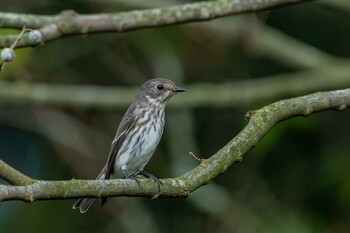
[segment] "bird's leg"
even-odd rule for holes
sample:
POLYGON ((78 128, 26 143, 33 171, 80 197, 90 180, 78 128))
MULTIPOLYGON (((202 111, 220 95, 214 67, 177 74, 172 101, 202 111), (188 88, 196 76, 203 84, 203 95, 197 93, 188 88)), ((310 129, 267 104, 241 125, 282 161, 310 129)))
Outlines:
POLYGON ((160 186, 163 185, 163 184, 160 179, 159 179, 155 176, 148 172, 144 170, 140 170, 140 173, 146 177, 147 177, 153 180, 157 183, 158 187, 158 191, 160 192, 160 186))
POLYGON ((127 169, 126 168, 126 164, 123 164, 121 167, 121 169, 123 173, 123 179, 127 179, 128 177, 127 169))
POLYGON ((140 187, 140 182, 137 178, 137 176, 133 176, 129 177, 129 176, 126 169, 126 165, 125 164, 121 167, 123 174, 123 179, 129 179, 127 178, 135 180, 140 187))

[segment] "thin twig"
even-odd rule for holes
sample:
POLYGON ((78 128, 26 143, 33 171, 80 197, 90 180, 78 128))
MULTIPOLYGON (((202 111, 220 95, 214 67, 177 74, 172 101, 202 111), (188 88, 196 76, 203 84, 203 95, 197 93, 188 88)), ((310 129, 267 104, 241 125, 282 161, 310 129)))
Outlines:
MULTIPOLYGON (((16 39, 9 48, 13 50, 15 49, 18 43, 19 43, 23 36, 26 31, 30 31, 30 29, 26 29, 26 25, 25 27, 24 25, 20 33, 17 37, 16 39)), ((0 72, 1 72, 4 66, 7 61, 3 60, 2 62, 1 60, 0 67, 0 72)))
POLYGON ((196 161, 201 162, 202 160, 202 159, 196 156, 193 152, 189 152, 189 153, 196 161))
POLYGON ((27 29, 25 25, 24 25, 20 33, 17 37, 16 39, 10 47, 12 49, 14 49, 22 38, 24 34, 26 31, 30 31, 30 29, 27 29))

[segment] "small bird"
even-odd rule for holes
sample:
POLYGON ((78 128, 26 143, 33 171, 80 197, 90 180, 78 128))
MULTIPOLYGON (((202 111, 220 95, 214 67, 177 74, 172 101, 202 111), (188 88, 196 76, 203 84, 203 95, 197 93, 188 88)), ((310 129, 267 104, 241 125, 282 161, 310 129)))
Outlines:
MULTIPOLYGON (((135 180, 139 183, 136 176, 141 174, 155 181, 160 189, 161 181, 153 175, 145 171, 144 168, 152 156, 161 138, 163 132, 165 121, 165 107, 168 100, 175 94, 179 92, 185 92, 185 89, 177 87, 173 81, 161 78, 151 79, 143 83, 136 98, 126 112, 120 123, 115 136, 112 142, 107 162, 96 179, 101 180, 124 178, 130 178, 135 180)), ((81 198, 73 205, 73 209, 79 209, 81 213, 85 213, 96 199, 94 198, 81 198)), ((101 198, 101 206, 105 205, 110 198, 101 198)))

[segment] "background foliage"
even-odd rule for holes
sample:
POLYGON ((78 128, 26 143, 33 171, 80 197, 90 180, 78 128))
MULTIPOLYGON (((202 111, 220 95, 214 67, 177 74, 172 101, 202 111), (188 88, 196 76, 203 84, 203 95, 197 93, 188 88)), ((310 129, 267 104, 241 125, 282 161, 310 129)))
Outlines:
MULTIPOLYGON (((349 111, 322 113, 305 118, 292 119, 277 126, 243 160, 210 184, 199 189, 184 200, 175 199, 151 200, 139 198, 115 198, 103 209, 97 205, 84 215, 72 210, 73 200, 36 202, 29 204, 18 202, 0 203, 0 220, 1 232, 140 232, 297 232, 301 233, 318 232, 350 232, 350 184, 349 111)), ((15 61, 8 64, 0 74, 0 80, 19 83, 55 83, 100 86, 137 86, 150 77, 165 77, 174 80, 181 86, 206 82, 216 84, 246 82, 247 88, 254 87, 256 82, 276 75, 295 74, 290 78, 300 79, 298 71, 311 69, 308 50, 288 55, 274 52, 265 44, 271 44, 286 52, 295 45, 306 46, 335 59, 345 60, 350 56, 349 7, 337 5, 337 1, 317 1, 278 9, 259 15, 259 20, 253 15, 233 16, 206 22, 134 31, 120 34, 106 33, 77 37, 66 37, 35 48, 17 49, 15 61), (290 42, 290 46, 278 44, 281 33, 290 42), (268 35, 264 30, 270 30, 268 35)), ((3 160, 24 173, 37 179, 54 180, 77 178, 94 178, 105 161, 111 140, 126 108, 106 109, 85 108, 77 109, 61 105, 15 104, 0 100, 0 155, 3 160)), ((196 163, 187 153, 191 151, 202 157, 208 157, 228 142, 245 124, 244 115, 248 110, 258 108, 273 101, 302 93, 286 91, 267 99, 249 98, 238 107, 217 106, 189 108, 168 106, 167 124, 161 144, 146 169, 159 177, 175 177, 194 167, 196 163)), ((55 1, 43 0, 32 2, 2 0, 1 11, 47 14, 54 14, 66 9, 73 9, 80 13, 111 12, 178 4, 185 1, 154 1, 145 3, 141 1, 55 1)), ((191 99, 191 89, 186 94, 177 96, 171 102, 191 99)), ((337 81, 336 77, 328 76, 328 82, 337 81)), ((0 28, 1 35, 12 31, 0 28)), ((299 81, 295 83, 302 89, 305 83, 299 81)), ((322 90, 331 89, 326 85, 322 90)))

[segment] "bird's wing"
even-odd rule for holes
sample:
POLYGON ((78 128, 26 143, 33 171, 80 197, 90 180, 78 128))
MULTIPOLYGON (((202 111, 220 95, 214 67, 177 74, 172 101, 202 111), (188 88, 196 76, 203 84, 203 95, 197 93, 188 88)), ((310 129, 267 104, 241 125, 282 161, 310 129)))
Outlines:
POLYGON ((135 112, 134 106, 132 105, 127 111, 124 116, 120 124, 116 134, 115 138, 112 142, 111 147, 106 166, 105 177, 105 179, 109 179, 112 173, 113 173, 114 165, 118 152, 122 145, 125 140, 126 137, 130 131, 132 129, 136 126, 137 118, 135 112))

